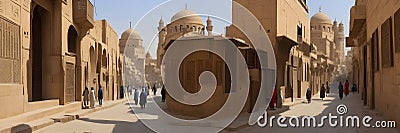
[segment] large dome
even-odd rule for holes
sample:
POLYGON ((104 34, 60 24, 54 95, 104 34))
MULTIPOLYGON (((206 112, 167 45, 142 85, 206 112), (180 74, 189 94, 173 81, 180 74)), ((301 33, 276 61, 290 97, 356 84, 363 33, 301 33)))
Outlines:
POLYGON ((129 28, 129 29, 123 32, 121 36, 121 39, 127 39, 125 40, 130 39, 141 39, 141 37, 139 33, 140 32, 138 32, 135 30, 131 28, 129 28))
POLYGON ((171 18, 171 22, 173 22, 180 19, 184 19, 184 21, 190 21, 192 23, 202 23, 202 18, 196 13, 190 10, 186 9, 184 10, 183 10, 177 13, 171 18))
POLYGON ((320 11, 321 12, 316 13, 313 17, 312 15, 311 22, 313 24, 332 24, 332 22, 329 16, 326 14, 320 11))

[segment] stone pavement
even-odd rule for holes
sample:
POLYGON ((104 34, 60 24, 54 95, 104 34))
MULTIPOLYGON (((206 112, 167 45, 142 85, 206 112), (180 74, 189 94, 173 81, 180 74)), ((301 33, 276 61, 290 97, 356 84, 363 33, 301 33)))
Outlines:
MULTIPOLYGON (((277 117, 282 116, 292 117, 290 116, 296 116, 300 117, 305 116, 315 116, 319 123, 322 116, 328 116, 329 112, 333 115, 337 115, 337 105, 343 104, 347 106, 348 111, 346 115, 363 117, 367 115, 372 117, 373 121, 378 120, 384 120, 379 113, 372 111, 365 107, 363 105, 359 94, 355 93, 351 93, 348 97, 346 97, 342 100, 340 100, 337 93, 339 91, 336 89, 338 84, 336 83, 331 86, 333 93, 329 94, 327 98, 325 98, 323 102, 319 97, 313 97, 311 104, 303 103, 292 106, 286 111, 282 113, 273 115, 277 117)), ((283 128, 277 127, 276 118, 272 127, 266 126, 268 127, 251 126, 240 129, 233 131, 224 130, 223 132, 246 133, 252 132, 256 133, 263 132, 272 132, 276 133, 283 132, 281 133, 292 132, 300 133, 303 132, 315 132, 349 133, 377 133, 381 132, 390 133, 397 133, 397 130, 394 128, 369 128, 363 127, 361 122, 360 128, 334 127, 329 127, 328 119, 324 121, 324 127, 314 128, 304 128, 300 127, 296 128, 283 128)), ((288 124, 288 120, 286 120, 286 124, 288 124)), ((370 123, 373 124, 373 122, 370 123)))
POLYGON ((104 101, 102 107, 97 106, 96 108, 92 109, 80 109, 80 102, 72 103, 79 105, 76 107, 71 107, 77 105, 71 105, 52 107, 30 112, 0 120, 0 133, 29 132, 27 133, 49 126, 58 122, 62 122, 62 123, 77 119, 78 118, 97 111, 106 109, 112 107, 125 101, 126 100, 117 100, 115 101, 104 101), (51 112, 58 112, 56 113, 49 113, 51 112), (39 118, 35 118, 39 116, 39 118))
MULTIPOLYGON (((63 132, 67 133, 72 132, 101 132, 113 132, 117 133, 122 132, 132 132, 149 133, 154 132, 148 128, 146 124, 149 124, 156 127, 158 131, 167 132, 180 127, 187 127, 186 132, 210 132, 221 127, 211 121, 195 124, 180 122, 173 122, 161 115, 158 115, 161 113, 158 107, 165 110, 165 104, 160 102, 160 96, 153 97, 151 93, 146 109, 142 109, 137 105, 130 105, 129 103, 119 104, 114 107, 89 114, 76 120, 65 123, 57 123, 41 129, 35 132, 44 133, 63 132)), ((271 116, 271 114, 277 117, 282 116, 315 116, 317 120, 330 113, 337 115, 336 107, 341 104, 347 105, 348 113, 345 115, 353 115, 362 117, 367 115, 373 117, 373 120, 383 120, 379 113, 370 110, 362 105, 362 101, 360 99, 360 95, 356 93, 352 93, 347 97, 342 100, 338 100, 337 89, 337 83, 331 86, 333 93, 329 94, 323 101, 319 99, 318 95, 314 96, 311 104, 309 104, 298 101, 294 104, 288 105, 288 109, 277 110, 274 114, 274 111, 269 111, 271 116)), ((360 128, 332 127, 328 127, 328 121, 324 120, 326 126, 318 128, 283 128, 277 127, 277 123, 275 121, 273 127, 247 126, 247 116, 241 116, 226 129, 220 132, 256 133, 263 132, 312 132, 353 133, 357 132, 370 133, 380 132, 391 133, 397 133, 396 128, 366 128, 361 126, 360 128)))

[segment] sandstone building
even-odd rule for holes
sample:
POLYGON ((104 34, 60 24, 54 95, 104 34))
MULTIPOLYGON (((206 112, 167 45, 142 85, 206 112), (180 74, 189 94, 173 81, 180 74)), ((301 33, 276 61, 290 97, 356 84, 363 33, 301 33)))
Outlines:
MULTIPOLYGON (((310 21, 308 17, 308 6, 306 5, 306 1, 284 0, 234 0, 234 4, 236 2, 247 8, 260 22, 268 35, 274 49, 277 66, 276 89, 279 91, 276 91, 278 97, 278 106, 281 106, 284 101, 292 101, 298 98, 305 98, 305 92, 310 83, 308 78, 311 61, 310 56, 310 21)), ((233 25, 227 28, 227 36, 232 37, 236 37, 246 41, 246 42, 250 42, 244 34, 233 25)), ((233 23, 236 24, 246 25, 246 20, 241 19, 240 14, 235 13, 239 10, 233 7, 232 15, 233 23)))
MULTIPOLYGON (((207 25, 204 25, 201 17, 191 10, 185 9, 175 14, 168 25, 164 27, 164 22, 162 19, 159 23, 159 39, 157 63, 164 67, 167 62, 162 62, 165 53, 170 47, 174 43, 189 45, 201 44, 206 46, 217 47, 217 45, 225 42, 224 40, 231 42, 238 48, 245 59, 249 69, 249 74, 252 78, 250 89, 250 95, 253 96, 247 99, 245 107, 242 111, 242 113, 251 112, 257 98, 260 84, 260 66, 257 59, 256 51, 247 44, 233 38, 228 38, 221 35, 212 35, 213 28, 212 21, 209 17, 207 20, 207 25)), ((177 114, 201 118, 209 116, 219 110, 224 104, 231 92, 231 83, 241 83, 238 81, 231 81, 230 72, 222 58, 213 53, 205 51, 197 51, 187 56, 180 65, 179 72, 179 80, 183 88, 188 92, 193 94, 199 91, 201 88, 198 77, 205 71, 211 72, 215 75, 217 80, 216 89, 211 98, 204 103, 194 106, 183 104, 174 100, 168 93, 166 101, 169 110, 175 114, 177 114)), ((192 98, 184 95, 183 95, 182 97, 189 99, 192 98)), ((228 52, 227 48, 221 51, 228 52)), ((165 88, 171 90, 176 88, 165 88)), ((207 90, 212 88, 203 88, 207 90)))
POLYGON ((320 88, 323 83, 325 86, 327 81, 331 83, 335 80, 335 78, 340 76, 344 74, 342 66, 344 59, 344 26, 341 22, 339 26, 336 20, 332 23, 331 18, 320 9, 320 11, 313 16, 312 16, 310 24, 311 30, 311 43, 316 46, 314 50, 316 51, 315 55, 312 61, 312 68, 311 72, 312 80, 311 78, 312 86, 310 87, 315 88, 314 92, 320 88))
POLYGON ((143 40, 138 32, 135 30, 130 26, 130 28, 123 32, 119 43, 120 51, 121 55, 125 55, 123 57, 124 64, 123 73, 124 80, 123 78, 124 84, 124 86, 130 86, 134 87, 141 86, 145 85, 146 82, 145 77, 145 57, 144 48, 142 44, 143 40))
MULTIPOLYGON (((333 73, 337 70, 338 63, 340 56, 344 56, 344 41, 339 41, 344 39, 342 32, 333 32, 341 29, 333 26, 329 17, 322 13, 317 13, 310 21, 307 0, 233 0, 245 7, 258 18, 269 37, 274 49, 277 63, 277 71, 276 84, 278 100, 277 106, 281 106, 283 102, 291 102, 299 98, 305 98, 307 88, 311 87, 314 93, 318 93, 322 83, 334 80, 327 77, 334 77, 333 73), (315 26, 323 28, 323 25, 330 26, 325 28, 331 32, 325 32, 322 30, 315 29, 315 26), (343 47, 343 49, 333 50, 336 42, 343 47), (332 47, 332 53, 326 52, 326 49, 332 47), (328 40, 325 35, 329 35, 330 39, 328 40), (325 50, 325 53, 320 52, 325 50)), ((233 25, 227 28, 227 36, 240 38, 248 42, 250 42, 244 34, 233 25)), ((245 26, 247 21, 240 18, 240 14, 237 14, 234 6, 233 9, 233 23, 245 26)))
POLYGON ((104 88, 105 99, 110 100, 117 99, 118 94, 117 90, 121 84, 121 63, 118 45, 118 38, 117 34, 105 20, 98 21, 94 21, 93 16, 93 6, 89 0, 2 0, 0 3, 0 52, 1 50, 0 59, 2 64, 0 84, 0 104, 3 108, 0 112, 0 118, 4 118, 40 109, 61 105, 73 105, 69 107, 77 108, 81 107, 81 99, 83 88, 86 86, 98 89, 100 85, 104 88))
POLYGON ((146 55, 145 64, 145 71, 146 81, 148 85, 155 85, 153 84, 159 85, 158 87, 163 87, 161 86, 160 85, 162 84, 162 80, 161 71, 157 64, 157 59, 153 59, 153 57, 149 54, 151 53, 147 53, 146 55))
POLYGON ((358 86, 364 104, 370 108, 380 112, 386 119, 398 121, 396 127, 399 127, 400 116, 397 114, 400 110, 400 105, 395 101, 399 101, 400 69, 400 1, 391 1, 361 0, 356 0, 354 5, 350 11, 350 35, 346 39, 346 44, 348 47, 352 47, 353 55, 353 81, 350 81, 358 86))

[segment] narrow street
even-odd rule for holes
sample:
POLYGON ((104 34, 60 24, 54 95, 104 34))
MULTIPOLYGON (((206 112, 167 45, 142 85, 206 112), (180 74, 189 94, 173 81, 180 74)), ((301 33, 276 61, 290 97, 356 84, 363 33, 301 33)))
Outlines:
MULTIPOLYGON (((331 93, 322 101, 319 97, 319 95, 313 97, 311 104, 304 103, 300 104, 290 107, 288 111, 281 113, 280 115, 289 117, 294 116, 299 116, 297 117, 306 116, 315 116, 318 125, 322 116, 327 116, 331 113, 337 116, 337 106, 341 104, 346 105, 348 112, 345 114, 348 116, 359 116, 360 119, 367 115, 372 117, 371 125, 373 125, 376 120, 383 120, 382 117, 367 108, 363 106, 360 95, 357 93, 352 93, 350 92, 349 96, 343 98, 343 100, 340 100, 338 94, 338 83, 334 83, 336 84, 331 85, 331 93)), ((356 128, 336 127, 330 127, 327 118, 324 122, 324 127, 320 128, 285 128, 277 127, 276 118, 272 128, 267 126, 263 128, 256 126, 247 127, 237 131, 232 132, 244 133, 251 132, 257 133, 264 132, 284 133, 289 132, 305 132, 344 133, 397 133, 397 130, 394 128, 366 128, 362 126, 362 121, 360 121, 360 128, 356 128)), ((277 119, 280 116, 276 116, 277 119)))
MULTIPOLYGON (((129 131, 142 133, 147 132, 153 132, 139 121, 131 109, 128 103, 124 103, 111 108, 93 113, 77 120, 66 123, 58 123, 37 131, 39 133, 51 133, 55 132, 59 133, 82 132, 112 132, 117 133, 129 131)), ((322 101, 315 95, 311 103, 312 104, 303 103, 292 106, 286 111, 276 116, 277 119, 280 115, 289 117, 294 116, 316 116, 317 122, 319 125, 319 121, 322 116, 328 116, 330 112, 333 115, 337 115, 337 105, 343 104, 347 106, 348 111, 346 115, 357 116, 361 118, 367 115, 373 118, 372 123, 377 120, 383 120, 382 117, 367 108, 362 106, 359 93, 350 93, 350 95, 342 100, 339 99, 337 92, 337 83, 331 86, 331 93, 322 101)), ((371 133, 379 132, 392 133, 397 133, 396 128, 389 128, 385 129, 381 128, 368 128, 362 127, 362 123, 360 123, 360 128, 356 128, 336 127, 338 128, 329 127, 329 122, 326 120, 323 128, 283 128, 277 127, 277 123, 275 122, 272 127, 258 127, 257 125, 245 127, 234 131, 221 131, 224 132, 230 132, 245 133, 252 132, 256 133, 263 132, 307 132, 311 131, 313 132, 352 133, 356 132, 371 133)), ((158 118, 158 116, 147 116, 150 114, 157 114, 152 111, 155 105, 151 98, 149 98, 149 103, 147 108, 142 111, 140 111, 139 118, 150 119, 150 117, 158 118)), ((139 109, 135 106, 133 106, 134 109, 139 109)), ((172 126, 178 126, 177 124, 172 126)))

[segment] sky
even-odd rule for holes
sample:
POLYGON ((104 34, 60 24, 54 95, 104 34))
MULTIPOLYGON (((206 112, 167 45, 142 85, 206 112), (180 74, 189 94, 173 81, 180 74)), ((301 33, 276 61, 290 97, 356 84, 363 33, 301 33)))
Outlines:
MULTIPOLYGON (((231 0, 90 0, 95 7, 95 19, 98 20, 106 19, 116 31, 119 36, 130 27, 130 22, 132 22, 132 27, 140 33, 143 40, 143 45, 147 51, 149 51, 154 58, 156 53, 157 43, 158 38, 156 38, 158 23, 161 18, 165 21, 165 25, 169 23, 172 16, 178 12, 187 8, 199 14, 203 14, 202 16, 204 23, 208 16, 211 16, 213 20, 214 32, 224 34, 226 26, 230 25, 232 19, 231 12, 232 12, 231 5, 231 0)), ((342 22, 345 26, 345 35, 348 36, 349 14, 351 6, 354 5, 354 0, 307 0, 307 4, 309 7, 309 17, 311 18, 321 8, 324 13, 331 17, 332 21, 336 19, 339 23, 342 22)))

